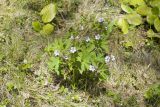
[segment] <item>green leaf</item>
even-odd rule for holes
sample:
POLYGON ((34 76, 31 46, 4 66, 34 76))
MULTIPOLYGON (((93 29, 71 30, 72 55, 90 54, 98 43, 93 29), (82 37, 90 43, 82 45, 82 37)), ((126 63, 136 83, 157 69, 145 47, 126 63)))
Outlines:
POLYGON ((160 14, 159 9, 158 7, 153 7, 152 10, 151 10, 154 15, 159 15, 160 14))
POLYGON ((129 41, 128 40, 125 44, 124 42, 124 47, 129 48, 129 47, 133 47, 134 46, 133 42, 129 41))
POLYGON ((46 6, 41 10, 40 15, 42 15, 42 21, 45 23, 51 22, 54 18, 57 12, 57 8, 56 4, 50 3, 52 4, 50 4, 46 6))
POLYGON ((60 75, 59 67, 60 63, 60 59, 57 57, 51 57, 49 63, 48 61, 48 66, 50 70, 55 70, 56 74, 59 75, 60 75))
POLYGON ((44 25, 42 30, 42 34, 49 35, 53 32, 54 28, 55 27, 51 24, 46 24, 48 25, 44 25))
POLYGON ((149 14, 151 10, 151 8, 146 5, 140 5, 136 10, 137 13, 143 16, 145 16, 149 14))
POLYGON ((133 9, 126 5, 122 4, 121 5, 122 10, 126 12, 127 13, 133 13, 133 9))
POLYGON ((157 31, 160 32, 160 19, 158 18, 156 18, 154 22, 154 26, 157 31))
POLYGON ((160 1, 158 0, 151 0, 150 3, 151 6, 154 7, 160 7, 160 1))
POLYGON ((129 24, 135 25, 136 26, 142 24, 142 18, 139 14, 133 13, 135 14, 130 14, 125 16, 129 24))
POLYGON ((12 82, 7 82, 6 86, 7 86, 8 91, 12 91, 10 90, 14 89, 14 83, 12 82))
POLYGON ((147 32, 147 37, 151 38, 155 37, 160 38, 160 35, 156 34, 152 29, 149 29, 147 32))
POLYGON ((155 16, 157 15, 150 14, 148 15, 147 16, 147 22, 152 25, 154 24, 154 20, 159 17, 155 16))
POLYGON ((130 2, 132 0, 120 0, 120 2, 126 4, 130 2))
POLYGON ((34 21, 36 22, 32 22, 32 26, 35 31, 39 32, 41 29, 41 25, 39 21, 34 21))
POLYGON ((144 0, 132 0, 128 3, 131 3, 129 4, 135 6, 138 5, 144 5, 145 4, 144 0))
POLYGON ((127 34, 128 33, 128 29, 129 27, 128 23, 125 19, 121 18, 120 18, 117 23, 117 26, 118 24, 119 28, 121 28, 121 29, 123 33, 123 34, 127 34))
POLYGON ((107 35, 109 35, 112 31, 115 24, 115 20, 114 20, 110 22, 107 27, 108 27, 107 31, 107 35))

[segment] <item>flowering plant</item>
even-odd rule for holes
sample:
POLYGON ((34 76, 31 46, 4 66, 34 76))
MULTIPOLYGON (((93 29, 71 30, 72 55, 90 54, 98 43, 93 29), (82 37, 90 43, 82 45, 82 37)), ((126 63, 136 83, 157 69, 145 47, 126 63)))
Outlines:
POLYGON ((83 37, 79 36, 75 36, 71 31, 67 37, 63 37, 56 39, 53 43, 48 45, 45 50, 47 51, 50 56, 48 63, 48 66, 49 70, 55 72, 58 76, 63 78, 63 80, 68 81, 76 86, 82 83, 86 82, 87 85, 88 81, 92 82, 90 81, 96 82, 103 81, 107 78, 109 74, 108 65, 110 61, 114 61, 116 59, 115 58, 112 54, 111 56, 107 55, 109 51, 108 47, 107 38, 105 34, 95 34, 91 36, 87 35, 83 37))

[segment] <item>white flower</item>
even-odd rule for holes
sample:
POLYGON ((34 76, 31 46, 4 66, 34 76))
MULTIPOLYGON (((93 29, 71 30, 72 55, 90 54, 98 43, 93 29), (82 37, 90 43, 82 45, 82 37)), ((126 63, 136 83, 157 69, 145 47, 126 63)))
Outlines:
POLYGON ((94 72, 96 69, 93 65, 90 65, 89 68, 90 71, 94 72))
POLYGON ((114 61, 115 61, 115 56, 113 55, 111 55, 111 60, 114 61))
POLYGON ((77 51, 76 48, 77 47, 71 47, 70 50, 71 53, 75 53, 77 51))
POLYGON ((89 43, 90 39, 87 35, 86 40, 87 43, 88 41, 89 43))
POLYGON ((95 39, 98 40, 101 38, 99 34, 97 34, 96 36, 95 34, 95 39))
POLYGON ((59 50, 55 50, 54 53, 55 56, 59 56, 60 54, 59 50))
POLYGON ((70 40, 74 40, 74 36, 72 35, 71 34, 70 40))
POLYGON ((110 56, 106 56, 105 58, 105 62, 108 63, 110 60, 111 59, 110 56))
POLYGON ((99 24, 100 23, 104 22, 104 18, 100 17, 98 20, 99 24))

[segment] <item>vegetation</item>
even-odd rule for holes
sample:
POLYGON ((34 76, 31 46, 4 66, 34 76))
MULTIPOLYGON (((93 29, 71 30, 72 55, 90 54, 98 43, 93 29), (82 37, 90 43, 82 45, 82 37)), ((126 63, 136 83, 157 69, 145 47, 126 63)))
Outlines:
POLYGON ((160 107, 160 57, 160 0, 2 0, 0 3, 0 86, 0 107, 50 107, 54 106, 59 107, 160 107))

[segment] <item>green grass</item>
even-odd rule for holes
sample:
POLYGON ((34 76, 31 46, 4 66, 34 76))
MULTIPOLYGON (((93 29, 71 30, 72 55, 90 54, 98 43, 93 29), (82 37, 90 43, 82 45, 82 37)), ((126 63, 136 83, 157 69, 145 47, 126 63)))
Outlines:
POLYGON ((145 28, 141 26, 131 29, 128 35, 123 35, 119 29, 115 27, 109 37, 110 53, 116 56, 116 62, 111 63, 109 64, 110 76, 103 84, 98 84, 99 89, 95 88, 84 90, 78 89, 74 90, 64 85, 63 87, 57 79, 56 79, 54 74, 49 72, 47 66, 48 55, 44 52, 44 48, 56 38, 63 36, 72 28, 79 30, 80 26, 84 26, 85 30, 79 33, 83 36, 89 32, 91 35, 97 32, 91 28, 94 21, 99 17, 103 17, 110 21, 120 16, 120 9, 115 1, 109 0, 113 2, 106 5, 105 6, 103 1, 95 0, 62 0, 62 4, 59 3, 59 11, 54 21, 56 28, 55 32, 50 36, 45 37, 36 32, 32 28, 32 22, 40 18, 38 13, 47 2, 36 0, 10 0, 10 3, 4 0, 0 3, 1 10, 0 8, 0 107, 10 106, 17 107, 92 107, 114 107, 118 106, 123 107, 143 107, 147 106, 144 97, 145 92, 154 84, 158 84, 160 81, 159 67, 160 61, 159 57, 160 53, 159 48, 146 48, 145 44, 146 38, 145 28), (125 46, 127 42, 131 42, 132 46, 126 47, 125 46))

